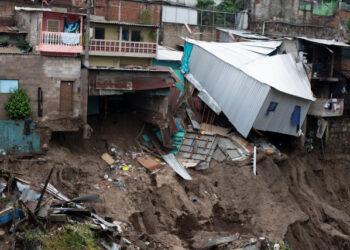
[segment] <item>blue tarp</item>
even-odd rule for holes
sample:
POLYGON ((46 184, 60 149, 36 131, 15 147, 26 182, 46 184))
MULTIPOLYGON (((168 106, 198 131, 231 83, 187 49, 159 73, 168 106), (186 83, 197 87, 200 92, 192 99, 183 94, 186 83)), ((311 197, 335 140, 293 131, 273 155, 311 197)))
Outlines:
POLYGON ((300 126, 300 122, 301 108, 300 106, 295 106, 294 110, 291 117, 291 124, 294 125, 300 126))
POLYGON ((79 20, 73 23, 71 23, 66 19, 64 19, 64 32, 73 33, 77 33, 77 30, 79 34, 80 32, 80 22, 79 20))
POLYGON ((182 64, 181 68, 180 68, 182 73, 185 74, 189 72, 189 61, 191 53, 193 48, 193 44, 189 43, 186 43, 184 47, 184 52, 182 64))

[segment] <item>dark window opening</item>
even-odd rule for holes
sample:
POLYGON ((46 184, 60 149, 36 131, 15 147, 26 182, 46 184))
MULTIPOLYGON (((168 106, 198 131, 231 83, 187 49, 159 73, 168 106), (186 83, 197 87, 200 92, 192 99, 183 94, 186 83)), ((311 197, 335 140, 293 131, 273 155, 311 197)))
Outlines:
POLYGON ((105 29, 103 28, 95 28, 95 39, 105 39, 105 29))
POLYGON ((278 103, 276 102, 270 102, 270 103, 266 112, 266 115, 269 115, 270 112, 274 112, 276 110, 278 103))
POLYGON ((123 29, 122 32, 122 39, 125 41, 129 41, 129 30, 127 29, 123 29))
POLYGON ((131 41, 141 41, 141 35, 140 33, 142 32, 134 30, 133 29, 131 36, 131 41))

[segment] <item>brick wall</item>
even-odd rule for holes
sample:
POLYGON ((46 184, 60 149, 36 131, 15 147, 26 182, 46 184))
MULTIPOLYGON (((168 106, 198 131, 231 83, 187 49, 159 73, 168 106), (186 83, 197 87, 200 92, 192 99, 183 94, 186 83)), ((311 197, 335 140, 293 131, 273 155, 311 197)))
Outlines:
MULTIPOLYGON (((42 56, 33 54, 29 55, 8 55, 2 54, 0 57, 0 79, 19 79, 19 87, 26 89, 31 99, 32 117, 34 121, 38 121, 45 125, 46 123, 56 131, 66 130, 65 126, 58 125, 51 121, 57 120, 74 119, 78 120, 81 116, 81 108, 82 94, 81 85, 81 62, 79 58, 69 57, 42 56), (60 85, 62 81, 73 81, 73 112, 69 115, 64 115, 59 111, 60 85), (38 87, 42 88, 43 94, 43 117, 38 117, 38 87)), ((0 107, 0 120, 4 120, 8 119, 7 115, 2 105, 0 107)), ((9 94, 0 94, 0 103, 7 102, 9 94)))
POLYGON ((176 45, 184 45, 184 40, 180 37, 188 37, 194 39, 206 41, 216 41, 217 37, 216 38, 217 33, 215 27, 208 27, 204 26, 190 25, 190 27, 192 34, 189 33, 183 24, 167 23, 163 23, 161 28, 160 37, 160 41, 162 45, 171 47, 176 49, 176 45))
POLYGON ((119 21, 133 23, 140 23, 141 13, 145 10, 149 10, 151 13, 152 25, 160 25, 160 16, 161 6, 158 4, 144 2, 132 1, 108 0, 96 0, 95 5, 95 15, 104 16, 106 20, 115 21, 119 21))

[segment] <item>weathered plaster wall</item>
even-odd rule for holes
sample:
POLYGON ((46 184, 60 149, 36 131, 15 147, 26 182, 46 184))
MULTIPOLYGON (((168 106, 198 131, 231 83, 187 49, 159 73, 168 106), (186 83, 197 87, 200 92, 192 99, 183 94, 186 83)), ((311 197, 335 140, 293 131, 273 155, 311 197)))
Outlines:
MULTIPOLYGON (((30 97, 32 110, 31 117, 36 121, 49 124, 48 126, 52 126, 53 130, 61 130, 59 126, 54 125, 51 121, 69 119, 75 119, 79 120, 81 116, 81 103, 82 99, 81 77, 81 63, 80 58, 72 57, 63 57, 32 55, 18 55, 2 54, 0 57, 0 79, 6 79, 19 80, 19 87, 26 89, 30 97), (71 114, 62 114, 60 111, 60 87, 61 81, 73 81, 73 106, 71 114), (38 90, 39 86, 43 92, 43 116, 38 118, 38 90)), ((6 120, 8 118, 3 106, 0 106, 0 120, 6 120)), ((9 94, 0 94, 0 103, 4 103, 8 100, 9 94)))
POLYGON ((174 48, 178 45, 184 45, 184 40, 180 37, 188 37, 194 39, 206 41, 216 41, 217 37, 216 27, 199 26, 195 25, 189 25, 192 32, 192 34, 189 33, 183 24, 167 23, 163 23, 161 28, 160 41, 162 45, 167 46, 174 48))

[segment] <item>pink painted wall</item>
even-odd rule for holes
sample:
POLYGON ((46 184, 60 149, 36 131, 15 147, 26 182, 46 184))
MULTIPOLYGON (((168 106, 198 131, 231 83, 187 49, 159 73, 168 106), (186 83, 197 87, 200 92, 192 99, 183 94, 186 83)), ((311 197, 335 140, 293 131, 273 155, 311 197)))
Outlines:
POLYGON ((64 24, 64 19, 67 19, 70 23, 75 22, 82 19, 81 16, 77 15, 73 15, 69 14, 60 13, 44 12, 43 15, 42 31, 47 31, 47 21, 48 19, 59 20, 60 22, 59 32, 63 32, 64 24))

